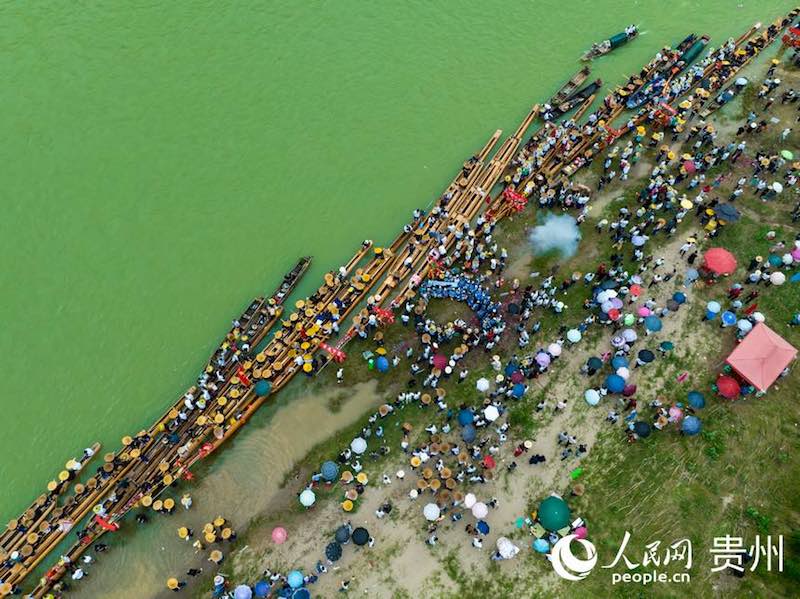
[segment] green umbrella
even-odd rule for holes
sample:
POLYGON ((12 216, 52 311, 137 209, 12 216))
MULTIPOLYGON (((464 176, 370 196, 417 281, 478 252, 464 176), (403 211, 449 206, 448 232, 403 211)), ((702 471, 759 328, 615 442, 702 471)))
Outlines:
POLYGON ((788 150, 784 150, 782 151, 781 152, 781 156, 786 159, 789 160, 793 160, 794 156, 792 152, 788 150))
POLYGON ((550 496, 541 502, 537 514, 538 518, 542 526, 547 530, 554 531, 561 529, 568 525, 570 521, 570 511, 568 506, 564 500, 558 497, 550 496))

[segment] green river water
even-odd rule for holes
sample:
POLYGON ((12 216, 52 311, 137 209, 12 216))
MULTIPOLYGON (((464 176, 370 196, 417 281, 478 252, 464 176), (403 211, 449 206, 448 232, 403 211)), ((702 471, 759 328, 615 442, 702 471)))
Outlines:
MULTIPOLYGON (((253 296, 272 289, 300 254, 316 257, 300 291, 316 287, 323 272, 344 262, 364 238, 388 242, 415 207, 428 205, 462 163, 499 127, 510 133, 535 101, 542 101, 579 67, 578 56, 590 45, 636 22, 644 35, 594 66, 609 86, 648 60, 661 45, 676 43, 691 31, 712 35, 712 46, 759 20, 769 22, 792 7, 789 1, 678 0, 670 2, 631 0, 483 2, 223 2, 80 2, 4 3, 0 8, 0 294, 0 350, 6 375, 2 393, 3 434, 0 438, 0 522, 17 515, 74 454, 96 440, 115 450, 121 437, 147 426, 187 387, 233 318, 253 296)), ((216 509, 243 509, 242 521, 264 507, 233 488, 264 496, 282 471, 324 434, 327 415, 297 388, 267 409, 219 458, 197 493, 216 509), (280 434, 280 426, 293 426, 294 434, 280 434)), ((130 538, 108 559, 128 568, 100 568, 84 587, 86 596, 144 597, 163 587, 172 551, 151 559, 175 534, 170 522, 168 534, 149 530, 130 538)), ((367 388, 349 413, 327 422, 328 429, 345 424, 374 401, 367 388)), ((183 568, 184 555, 174 556, 174 568, 183 568)))

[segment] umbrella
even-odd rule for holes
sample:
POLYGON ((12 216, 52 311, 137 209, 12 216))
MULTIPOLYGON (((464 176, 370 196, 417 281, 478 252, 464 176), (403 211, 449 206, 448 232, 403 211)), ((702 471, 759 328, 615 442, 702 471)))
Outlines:
POLYGON ((699 272, 694 268, 689 268, 686 272, 685 277, 686 281, 690 283, 697 280, 699 277, 699 272))
POLYGON ((791 257, 796 261, 800 262, 800 247, 795 247, 790 253, 791 257))
POLYGON ((616 370, 616 374, 622 378, 622 379, 626 380, 629 378, 630 374, 630 370, 626 367, 621 367, 616 370))
POLYGON ((525 391, 525 385, 521 384, 522 383, 518 383, 513 386, 512 391, 512 396, 518 399, 520 398, 524 395, 525 391))
POLYGON ((631 240, 632 244, 636 247, 640 247, 644 245, 648 239, 644 236, 640 235, 634 235, 631 240))
POLYGON ((616 393, 621 393, 625 386, 625 380, 620 375, 616 374, 611 374, 606 378, 605 385, 609 392, 616 393))
POLYGON ((433 366, 443 371, 448 364, 448 357, 442 354, 436 354, 433 358, 433 366))
POLYGON ((580 341, 582 337, 581 332, 576 329, 570 329, 566 334, 567 340, 572 343, 576 343, 580 341))
POLYGON ((703 260, 703 264, 705 268, 715 274, 726 275, 733 273, 737 266, 737 262, 733 254, 724 248, 716 247, 708 250, 705 254, 703 260))
POLYGON ((474 517, 480 519, 485 518, 488 514, 488 508, 486 504, 482 502, 477 502, 472 507, 471 511, 474 517))
POLYGON ((547 349, 548 353, 554 357, 560 356, 562 352, 562 346, 556 343, 549 344, 547 349))
POLYGON ((685 294, 681 292, 677 292, 673 294, 672 299, 679 304, 683 304, 686 302, 687 298, 685 294))
POLYGON ((524 381, 525 379, 524 375, 521 371, 517 370, 511 375, 510 379, 512 383, 520 383, 524 381))
POLYGON ((683 162, 683 167, 686 171, 689 174, 693 174, 696 170, 696 168, 693 160, 687 160, 683 162))
POLYGON ((640 361, 646 364, 651 362, 655 359, 655 355, 652 351, 645 349, 638 351, 637 357, 640 361))
POLYGON ((299 588, 294 591, 291 596, 291 599, 310 599, 311 595, 307 588, 299 588))
POLYGON ((690 437, 699 433, 702 427, 700 419, 695 416, 691 415, 683 419, 681 427, 682 432, 690 437))
POLYGON ((555 496, 550 496, 543 500, 539 505, 537 516, 542 526, 549 531, 555 531, 560 529, 569 524, 571 514, 568 506, 564 500, 555 496))
POLYGON ((292 570, 287 576, 287 581, 289 585, 292 589, 296 589, 301 587, 304 582, 304 577, 302 573, 297 570, 292 570))
POLYGON ((466 408, 459 410, 458 417, 458 421, 460 426, 465 426, 472 423, 474 419, 474 416, 472 411, 466 408))
POLYGON ((315 493, 310 489, 304 489, 299 496, 299 500, 301 504, 305 507, 311 507, 315 502, 315 493))
POLYGON ((512 543, 508 538, 504 537, 499 537, 496 543, 498 552, 503 559, 511 559, 519 552, 519 548, 512 543))
POLYGON ((748 80, 744 77, 740 77, 735 80, 735 84, 738 86, 742 87, 748 84, 748 80))
POLYGON ((507 311, 511 314, 519 314, 521 310, 519 305, 515 303, 509 303, 507 307, 507 311))
POLYGON ((278 545, 282 544, 287 540, 288 534, 285 528, 278 526, 273 529, 271 535, 272 541, 278 545))
POLYGON ((619 348, 625 345, 626 343, 625 339, 621 336, 616 336, 611 339, 611 345, 615 348, 619 348))
POLYGON ((730 222, 737 222, 740 218, 740 213, 733 205, 728 203, 724 203, 719 205, 714 209, 717 217, 725 221, 730 222))
POLYGON ((477 501, 476 496, 472 493, 467 493, 464 498, 464 504, 465 508, 470 509, 474 506, 477 501))
POLYGON ((481 378, 477 380, 476 386, 477 390, 482 393, 488 391, 490 386, 489 380, 485 378, 481 378))
POLYGON ((342 545, 336 541, 330 543, 326 546, 325 555, 327 559, 333 562, 337 561, 342 555, 342 545))
POLYGON ((427 521, 434 521, 438 519, 440 515, 440 509, 438 505, 434 503, 429 503, 424 506, 423 510, 423 514, 427 521))
POLYGON ((358 546, 362 546, 366 544, 369 540, 369 534, 366 528, 362 527, 358 527, 353 530, 351 537, 354 544, 358 546))
POLYGON ((743 333, 748 333, 753 327, 752 323, 748 320, 742 319, 737 322, 737 328, 743 333))
POLYGON ((243 584, 236 587, 234 591, 234 596, 233 594, 234 599, 251 599, 253 595, 252 589, 248 586, 243 584))
POLYGON ((635 330, 629 328, 624 330, 623 330, 621 334, 623 338, 627 343, 631 343, 637 340, 638 336, 635 330))
POLYGON ((638 437, 643 438, 650 436, 651 428, 648 422, 642 421, 635 421, 633 429, 638 437))
POLYGON ((795 283, 800 282, 800 272, 793 274, 791 278, 790 277, 791 282, 795 283))
POLYGON ((646 329, 653 332, 659 332, 662 328, 662 324, 661 319, 656 316, 652 315, 645 318, 644 323, 646 329))
POLYGON ((772 189, 777 193, 781 193, 783 191, 783 187, 781 183, 775 181, 772 185, 772 189))
POLYGON ((679 421, 683 416, 683 411, 680 407, 676 406, 670 406, 668 413, 670 418, 674 421, 679 421))
POLYGON ((668 299, 665 304, 667 309, 673 312, 675 312, 680 308, 680 304, 674 300, 672 299, 668 299))
POLYGON ((484 467, 488 469, 492 469, 496 466, 496 462, 494 458, 490 455, 486 455, 482 460, 484 467))
POLYGON ((323 463, 321 469, 321 473, 323 477, 326 481, 333 481, 338 477, 339 469, 338 465, 334 462, 329 460, 323 463))
POLYGON ((793 160, 794 156, 792 152, 788 150, 782 150, 781 152, 781 156, 786 159, 789 160, 793 160))
POLYGON ((539 553, 548 553, 550 548, 549 544, 544 538, 539 538, 534 540, 532 546, 535 551, 539 553))
POLYGON ((510 377, 513 373, 518 371, 519 369, 517 365, 512 362, 511 362, 504 368, 505 375, 510 377))
POLYGON ((660 350, 664 352, 670 351, 674 349, 674 345, 672 342, 668 341, 663 341, 659 346, 660 350))
POLYGON ((630 397, 636 393, 637 387, 635 384, 626 384, 623 390, 622 395, 625 397, 630 397))
POLYGON ((487 522, 483 520, 479 520, 476 525, 476 528, 481 534, 486 535, 490 532, 490 527, 487 522))
POLYGON ((484 416, 489 422, 493 422, 499 418, 499 412, 497 408, 493 405, 488 405, 484 410, 484 416))
POLYGON ((783 265, 788 266, 792 264, 794 260, 791 254, 790 253, 786 253, 782 255, 781 260, 783 265))
POLYGON ((732 312, 728 311, 724 311, 721 316, 722 322, 724 326, 731 326, 736 323, 737 319, 736 315, 732 312))
POLYGON ((773 272, 770 276, 770 282, 774 285, 779 286, 784 284, 786 280, 784 273, 780 272, 773 272))
POLYGON ((270 591, 270 584, 266 581, 262 580, 257 582, 254 588, 255 592, 255 596, 261 598, 267 597, 270 591))
POLYGON ((782 265, 782 259, 778 256, 775 254, 770 254, 768 257, 768 262, 771 266, 776 267, 778 267, 782 265))
POLYGON ((336 530, 335 535, 335 541, 341 544, 345 544, 349 542, 351 533, 350 528, 346 525, 342 525, 336 530))
POLYGON ((621 314, 619 310, 620 309, 612 308, 608 313, 609 318, 613 321, 615 321, 619 319, 621 315, 621 314))
POLYGON ((628 367, 629 363, 628 359, 624 356, 614 356, 611 361, 611 365, 614 370, 624 367, 628 367))
POLYGON ((356 437, 351 443, 350 446, 352 451, 357 454, 363 454, 367 448, 367 444, 366 440, 360 437, 356 437))
POLYGON ((600 395, 598 391, 594 389, 588 389, 585 393, 585 399, 587 403, 591 406, 596 406, 600 401, 600 395))
POLYGON ((597 370, 601 368, 603 363, 601 359, 597 357, 592 357, 588 359, 586 364, 588 369, 597 370))
POLYGON ((255 392, 259 397, 263 397, 269 395, 271 388, 271 383, 266 380, 262 379, 255 383, 255 392))
POLYGON ((476 427, 472 424, 468 424, 463 427, 461 433, 462 439, 467 443, 471 443, 475 440, 477 433, 476 427))
POLYGON ((717 314, 720 312, 721 308, 720 304, 717 302, 713 300, 708 302, 706 308, 708 312, 711 312, 717 314))
POLYGON ((687 398, 687 402, 692 408, 697 409, 701 409, 705 407, 705 400, 703 394, 695 390, 688 392, 687 398))
POLYGON ((614 308, 614 307, 610 300, 605 300, 607 301, 602 302, 600 307, 603 312, 607 313, 614 308))
POLYGON ((638 316, 642 317, 646 317, 651 315, 652 314, 651 310, 647 307, 646 306, 642 306, 637 309, 637 312, 638 316))
POLYGON ((376 369, 380 372, 387 372, 389 369, 389 364, 388 359, 384 356, 379 356, 375 362, 376 369))
POLYGON ((717 379, 716 384, 719 394, 728 399, 735 399, 740 394, 741 390, 739 383, 733 378, 726 375, 722 375, 717 379))
POLYGON ((574 533, 577 539, 585 539, 588 533, 588 529, 584 526, 580 526, 574 530, 574 533))
POLYGON ((551 360, 550 356, 546 353, 542 352, 538 352, 535 357, 535 361, 542 367, 546 367, 550 364, 551 360))

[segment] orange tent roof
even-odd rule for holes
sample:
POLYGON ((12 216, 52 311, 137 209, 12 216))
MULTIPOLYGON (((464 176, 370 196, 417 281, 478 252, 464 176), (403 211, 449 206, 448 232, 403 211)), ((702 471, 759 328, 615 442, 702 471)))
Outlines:
POLYGON ((728 357, 726 361, 738 374, 761 391, 765 391, 797 355, 798 350, 763 323, 758 323, 728 357))

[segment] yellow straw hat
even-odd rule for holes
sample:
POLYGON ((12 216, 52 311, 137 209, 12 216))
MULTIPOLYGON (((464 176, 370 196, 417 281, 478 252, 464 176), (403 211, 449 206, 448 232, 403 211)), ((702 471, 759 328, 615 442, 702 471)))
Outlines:
POLYGON ((188 528, 184 527, 180 527, 178 530, 178 534, 179 538, 184 539, 188 538, 188 528))
POLYGON ((163 503, 163 507, 167 510, 171 510, 175 507, 175 503, 174 499, 170 498, 167 498, 163 503))
POLYGON ((152 509, 155 511, 161 511, 163 508, 163 501, 161 500, 157 500, 153 502, 152 509))
POLYGON ((357 476, 356 477, 357 482, 361 483, 362 484, 367 484, 368 480, 368 476, 363 472, 359 472, 357 476))
POLYGON ((209 543, 214 543, 216 540, 216 535, 212 532, 210 533, 205 533, 204 537, 206 542, 209 543))
POLYGON ((218 516, 213 522, 214 526, 219 527, 223 526, 225 524, 226 520, 222 516, 218 516))
POLYGON ((142 506, 146 507, 150 507, 152 505, 153 501, 152 497, 149 495, 147 495, 141 498, 141 502, 142 506))
POLYGON ((169 578, 166 583, 168 589, 173 590, 177 589, 179 587, 179 583, 177 579, 175 578, 169 578))
POLYGON ((352 511, 353 507, 353 502, 349 499, 342 502, 342 508, 345 512, 349 512, 352 511))
POLYGON ((221 535, 222 539, 226 540, 230 538, 232 534, 232 530, 230 528, 226 527, 221 531, 221 535))
POLYGON ((217 550, 213 550, 210 555, 210 558, 212 562, 219 563, 222 559, 223 555, 221 551, 217 550))

